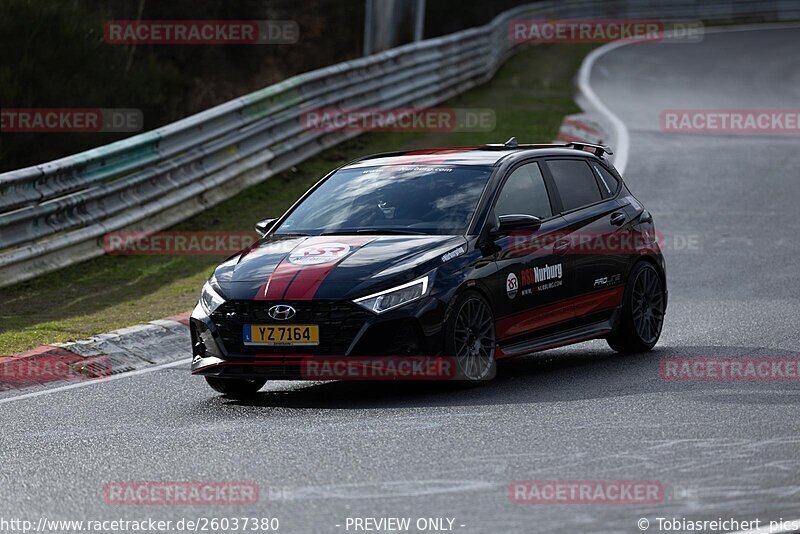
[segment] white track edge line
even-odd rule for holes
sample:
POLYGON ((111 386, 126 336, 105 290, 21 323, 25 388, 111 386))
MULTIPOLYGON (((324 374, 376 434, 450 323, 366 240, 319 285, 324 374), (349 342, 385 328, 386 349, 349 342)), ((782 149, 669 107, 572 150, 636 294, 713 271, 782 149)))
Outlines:
POLYGON ((53 393, 104 383, 129 377, 136 376, 159 370, 186 364, 191 362, 191 357, 176 361, 152 366, 141 369, 122 373, 103 378, 91 379, 58 387, 45 389, 10 397, 0 398, 0 404, 8 403, 37 397, 53 393))
MULTIPOLYGON (((627 128, 621 119, 616 115, 601 101, 592 88, 590 83, 591 71, 596 61, 608 53, 623 46, 648 42, 646 41, 615 41, 604 45, 594 50, 586 57, 581 65, 578 77, 578 84, 579 94, 586 98, 594 109, 583 110, 589 112, 597 112, 606 118, 616 133, 616 146, 612 147, 615 151, 614 165, 623 176, 629 159, 630 136, 627 128)), ((799 28, 798 24, 788 23, 786 24, 753 24, 729 27, 713 27, 704 29, 704 35, 708 33, 718 33, 738 31, 757 31, 762 30, 799 28)), ((674 46, 681 46, 679 43, 674 46)))

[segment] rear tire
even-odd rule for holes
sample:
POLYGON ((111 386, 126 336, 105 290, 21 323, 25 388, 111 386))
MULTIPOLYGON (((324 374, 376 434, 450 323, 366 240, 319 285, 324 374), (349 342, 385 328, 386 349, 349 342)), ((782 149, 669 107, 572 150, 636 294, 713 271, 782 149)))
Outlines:
POLYGON ((459 296, 446 323, 445 336, 445 356, 454 358, 456 366, 456 380, 460 380, 464 384, 475 384, 493 379, 496 373, 495 347, 496 349, 495 320, 491 307, 486 299, 477 291, 466 291, 459 296))
POLYGON ((254 396, 266 383, 266 379, 245 379, 227 378, 205 377, 209 386, 216 391, 232 398, 245 398, 254 396))
POLYGON ((606 338, 611 349, 621 353, 645 352, 651 350, 656 344, 662 331, 666 300, 663 281, 659 273, 653 265, 646 261, 641 261, 634 266, 628 280, 623 298, 622 317, 620 327, 606 338))

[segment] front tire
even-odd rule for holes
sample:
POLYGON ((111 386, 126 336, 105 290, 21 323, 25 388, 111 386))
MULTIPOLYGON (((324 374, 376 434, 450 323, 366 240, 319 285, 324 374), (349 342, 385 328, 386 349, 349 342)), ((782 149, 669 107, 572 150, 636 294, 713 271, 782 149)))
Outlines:
POLYGON ((457 373, 455 378, 470 383, 478 383, 493 379, 496 373, 495 347, 496 343, 494 315, 488 301, 477 291, 467 291, 458 297, 446 325, 445 356, 455 359, 457 373))
POLYGON ((661 276, 654 266, 646 261, 641 261, 635 265, 628 280, 623 299, 622 318, 620 326, 606 339, 610 347, 617 352, 626 353, 645 352, 650 350, 656 345, 661 333, 664 319, 666 299, 664 286, 661 276))
POLYGON ((245 379, 227 378, 205 377, 209 386, 216 391, 232 398, 244 398, 251 397, 257 393, 266 383, 266 379, 245 379))

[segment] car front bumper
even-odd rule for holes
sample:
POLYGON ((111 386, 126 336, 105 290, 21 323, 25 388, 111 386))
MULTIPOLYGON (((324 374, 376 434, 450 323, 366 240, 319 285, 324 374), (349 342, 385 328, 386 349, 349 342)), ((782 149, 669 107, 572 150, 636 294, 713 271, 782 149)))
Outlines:
POLYGON ((370 312, 348 301, 327 301, 319 300, 288 302, 298 310, 293 322, 300 324, 318 324, 320 331, 320 341, 318 346, 261 346, 245 345, 242 340, 242 324, 282 324, 266 316, 266 310, 278 302, 260 301, 239 301, 227 302, 210 315, 198 304, 190 316, 192 355, 191 373, 206 376, 237 378, 261 378, 293 380, 312 379, 302 371, 311 362, 336 359, 353 359, 371 357, 413 358, 440 354, 443 346, 443 326, 448 303, 431 296, 424 298, 379 315, 370 312))

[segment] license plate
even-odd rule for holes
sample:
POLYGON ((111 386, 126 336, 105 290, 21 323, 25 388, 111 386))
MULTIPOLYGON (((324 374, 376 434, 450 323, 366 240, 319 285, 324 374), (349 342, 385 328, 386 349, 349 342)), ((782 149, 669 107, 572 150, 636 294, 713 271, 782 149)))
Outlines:
POLYGON ((245 345, 276 345, 299 346, 319 345, 319 329, 318 325, 244 325, 243 337, 245 345))

